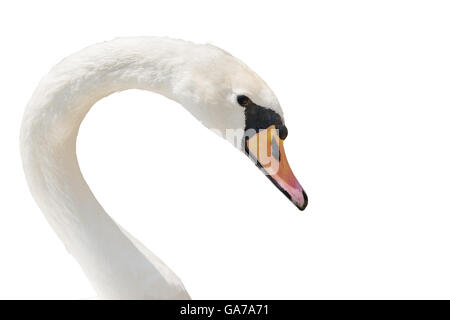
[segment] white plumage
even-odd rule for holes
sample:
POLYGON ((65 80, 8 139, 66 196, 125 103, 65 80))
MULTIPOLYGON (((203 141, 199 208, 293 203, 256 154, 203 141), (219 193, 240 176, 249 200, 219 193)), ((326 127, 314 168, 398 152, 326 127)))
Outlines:
POLYGON ((222 132, 229 128, 244 129, 244 109, 236 103, 236 96, 242 94, 250 96, 259 105, 268 106, 282 116, 279 104, 275 96, 265 83, 243 63, 224 51, 211 45, 199 45, 179 40, 146 37, 119 39, 91 46, 61 61, 44 77, 35 91, 26 109, 22 125, 20 142, 24 169, 31 192, 48 221, 65 245, 67 249, 78 261, 100 298, 127 299, 181 299, 190 298, 178 277, 156 257, 112 220, 97 201, 81 175, 76 156, 75 143, 80 124, 88 111, 98 100, 114 92, 133 88, 148 90, 161 94, 180 103, 207 127, 222 132))

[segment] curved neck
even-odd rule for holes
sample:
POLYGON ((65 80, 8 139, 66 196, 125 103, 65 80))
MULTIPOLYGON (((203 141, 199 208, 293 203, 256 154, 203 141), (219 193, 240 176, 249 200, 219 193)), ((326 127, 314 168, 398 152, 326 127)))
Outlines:
POLYGON ((184 53, 194 45, 185 42, 158 38, 138 38, 134 39, 119 39, 90 47, 62 61, 42 80, 32 97, 24 116, 21 133, 21 149, 24 169, 31 192, 52 227, 64 243, 67 249, 77 260, 101 298, 188 298, 179 279, 165 266, 128 236, 105 212, 92 193, 81 174, 76 155, 76 138, 81 122, 91 107, 100 99, 114 92, 133 88, 149 90, 162 94, 183 104, 184 97, 177 93, 177 84, 181 76, 184 53))

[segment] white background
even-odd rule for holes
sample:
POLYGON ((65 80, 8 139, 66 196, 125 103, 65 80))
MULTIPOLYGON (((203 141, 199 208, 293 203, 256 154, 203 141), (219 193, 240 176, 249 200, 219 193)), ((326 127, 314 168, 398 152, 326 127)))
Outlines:
POLYGON ((450 6, 446 1, 173 1, 38 1, 1 2, 0 9, 0 83, 1 87, 0 164, 0 298, 84 298, 96 296, 75 260, 68 254, 47 223, 29 194, 22 171, 18 146, 19 127, 24 107, 41 77, 62 58, 91 44, 121 36, 160 35, 216 44, 241 59, 268 82, 284 108, 289 135, 285 145, 292 168, 310 196, 310 206, 301 214, 241 153, 203 127, 178 104, 150 92, 128 91, 101 100, 83 122, 78 142, 79 161, 87 181, 106 210, 178 274, 193 298, 450 298, 450 185, 450 125, 450 6), (192 155, 179 162, 176 157, 184 152, 192 155))

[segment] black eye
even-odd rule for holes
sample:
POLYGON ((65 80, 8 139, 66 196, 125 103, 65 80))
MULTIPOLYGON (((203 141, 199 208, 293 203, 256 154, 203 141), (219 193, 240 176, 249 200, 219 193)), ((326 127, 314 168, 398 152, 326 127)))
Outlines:
POLYGON ((279 136, 281 140, 287 139, 286 138, 288 134, 288 131, 286 126, 285 125, 281 125, 279 128, 279 136))
POLYGON ((246 107, 250 105, 251 101, 248 97, 243 95, 239 95, 238 97, 237 95, 237 101, 241 106, 246 107))

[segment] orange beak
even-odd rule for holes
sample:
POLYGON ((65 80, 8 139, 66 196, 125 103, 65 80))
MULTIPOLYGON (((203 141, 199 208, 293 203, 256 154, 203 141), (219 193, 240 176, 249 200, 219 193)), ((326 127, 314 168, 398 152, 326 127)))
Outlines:
POLYGON ((255 161, 257 165, 278 188, 284 194, 301 210, 305 209, 308 203, 308 199, 306 194, 302 187, 294 175, 287 160, 284 148, 283 143, 278 134, 278 130, 273 125, 268 128, 255 133, 251 136, 247 137, 246 142, 246 150, 249 156, 255 161))

